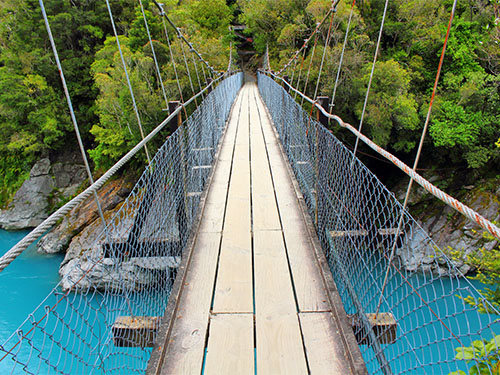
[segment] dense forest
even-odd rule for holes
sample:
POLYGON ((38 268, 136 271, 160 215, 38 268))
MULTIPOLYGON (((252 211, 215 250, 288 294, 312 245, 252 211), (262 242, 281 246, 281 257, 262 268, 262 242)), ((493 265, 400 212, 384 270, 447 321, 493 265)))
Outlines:
MULTIPOLYGON (((425 164, 435 168, 451 167, 467 169, 476 179, 488 170, 499 170, 499 108, 500 35, 498 26, 500 6, 494 1, 473 0, 458 3, 453 23, 425 149, 425 164)), ((413 159, 425 119, 453 1, 418 1, 396 0, 389 3, 363 129, 375 142, 409 161, 413 159)), ((269 44, 271 68, 279 70, 302 44, 330 7, 331 2, 326 0, 268 1, 241 1, 242 19, 255 35, 255 46, 261 54, 269 44)), ((384 6, 384 0, 366 1, 356 2, 335 102, 335 113, 356 126, 359 122, 384 6)), ((325 63, 321 77, 321 93, 331 97, 352 2, 340 1, 334 15, 332 27, 332 39, 327 47, 325 63)), ((302 64, 303 76, 311 65, 309 84, 306 90, 309 95, 313 95, 322 57, 329 24, 325 22, 315 48, 313 40, 303 62, 299 60, 296 69, 297 75, 302 64)), ((303 79, 295 85, 304 90, 306 84, 303 79)), ((293 70, 286 72, 292 77, 293 70)))
MULTIPOLYGON (((61 153, 72 148, 78 153, 73 127, 38 1, 34 0, 7 0, 0 2, 0 173, 3 177, 0 181, 0 204, 5 205, 29 174, 30 167, 41 157, 61 153)), ((105 1, 70 1, 48 0, 45 5, 59 53, 85 146, 98 171, 108 167, 140 140, 140 134, 125 76, 105 1)), ((122 49, 144 129, 146 134, 166 117, 166 105, 156 72, 139 2, 134 0, 111 1, 111 8, 117 27, 122 49)), ((164 3, 164 9, 217 71, 227 68, 231 38, 228 26, 233 17, 233 11, 223 0, 178 2, 170 0, 164 3)), ((179 93, 165 31, 159 11, 152 2, 143 1, 146 15, 168 100, 179 100, 179 93)), ((171 26, 166 25, 184 99, 193 96, 182 59, 184 47, 171 26)), ((188 69, 208 79, 209 71, 198 62, 189 57, 189 52, 185 51, 188 55, 188 69)))
MULTIPOLYGON (((471 0, 458 3, 424 151, 422 164, 425 168, 455 170, 473 180, 486 176, 495 177, 500 163, 500 102, 499 98, 500 36, 499 28, 500 6, 496 1, 471 0)), ((57 154, 75 144, 73 128, 37 0, 5 0, 0 3, 0 172, 0 203, 5 204, 27 176, 33 163, 43 155, 57 154)), ((119 158, 140 138, 105 1, 86 0, 82 2, 47 0, 46 6, 86 147, 97 170, 103 170, 119 158)), ((427 1, 390 1, 362 131, 376 142, 411 164, 426 115, 452 4, 451 0, 427 1)), ((230 28, 231 24, 244 24, 256 53, 249 66, 255 68, 262 64, 261 58, 268 46, 272 70, 279 70, 300 47, 332 5, 331 0, 182 0, 167 0, 164 9, 208 61, 219 71, 227 67, 230 43, 238 44, 241 39, 230 28)), ((354 125, 359 122, 384 6, 383 0, 356 1, 335 101, 335 113, 354 125)), ((165 117, 165 104, 154 65, 139 0, 119 0, 110 2, 146 133, 165 117)), ((179 99, 171 56, 182 56, 181 45, 170 25, 171 55, 159 13, 153 2, 143 1, 168 100, 179 99)), ((331 96, 352 3, 340 0, 333 15, 331 39, 327 45, 319 93, 331 96)), ((328 20, 306 50, 304 60, 292 65, 298 74, 299 66, 303 67, 302 79, 293 83, 313 96, 329 26, 328 20), (310 67, 308 84, 305 88, 305 72, 310 67)), ((184 65, 179 60, 177 66, 184 98, 192 95, 184 65)), ((354 143, 351 136, 339 129, 332 129, 348 146, 354 143)), ((201 65, 189 61, 190 70, 203 69, 201 65)))

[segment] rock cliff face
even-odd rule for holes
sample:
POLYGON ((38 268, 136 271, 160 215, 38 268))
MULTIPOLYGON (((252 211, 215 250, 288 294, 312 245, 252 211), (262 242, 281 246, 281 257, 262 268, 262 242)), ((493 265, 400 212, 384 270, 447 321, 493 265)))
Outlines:
MULTIPOLYGON (((173 279, 175 272, 181 261, 180 256, 174 256, 120 259, 105 257, 101 244, 106 241, 103 225, 95 207, 95 203, 87 202, 88 204, 81 207, 82 215, 72 211, 55 230, 40 241, 45 248, 48 243, 54 248, 61 249, 67 247, 66 255, 60 267, 59 273, 62 279, 61 287, 64 291, 71 289, 84 291, 90 288, 95 288, 110 291, 139 291, 161 280, 173 279), (75 228, 81 229, 79 233, 73 236, 75 228)), ((106 222, 110 223, 113 217, 121 207, 124 199, 128 194, 129 190, 125 188, 123 180, 117 180, 107 185, 100 194, 106 222)), ((112 241, 126 238, 127 230, 133 225, 133 218, 122 215, 118 232, 116 227, 112 231, 112 241)))
MULTIPOLYGON (((65 257, 61 264, 59 271, 62 281, 61 285, 63 290, 74 289, 85 290, 92 287, 109 290, 140 290, 158 280, 173 279, 181 257, 174 256, 141 258, 132 258, 128 260, 118 260, 103 257, 101 244, 104 240, 103 227, 93 195, 72 210, 48 233, 37 242, 37 250, 41 253, 65 253, 65 257)), ((78 188, 86 178, 84 166, 68 162, 51 163, 46 157, 35 164, 30 173, 30 177, 22 186, 7 209, 0 212, 0 225, 7 229, 17 229, 36 226, 47 217, 55 200, 75 194, 78 188)), ((112 219, 130 193, 133 183, 126 178, 120 177, 110 181, 97 192, 106 222, 110 223, 112 219)), ((126 231, 132 224, 132 218, 123 217, 120 227, 126 231)), ((127 233, 117 233, 113 230, 113 239, 124 237, 127 233)))
POLYGON ((52 163, 47 157, 38 161, 31 169, 29 179, 25 181, 21 187, 16 193, 12 201, 5 210, 0 210, 0 227, 9 230, 17 230, 26 228, 35 227, 48 217, 51 205, 56 203, 60 199, 66 198, 74 194, 82 183, 86 179, 86 175, 84 166, 73 161, 52 163))
MULTIPOLYGON (((451 207, 439 203, 438 199, 432 198, 419 186, 411 197, 410 203, 413 207, 414 218, 420 223, 422 229, 416 229, 412 239, 406 249, 400 249, 399 255, 403 265, 409 270, 430 271, 439 276, 445 276, 451 273, 457 273, 457 271, 450 271, 450 267, 447 261, 441 257, 441 253, 436 251, 433 244, 429 241, 425 233, 425 231, 438 247, 446 252, 450 250, 460 250, 465 256, 481 248, 490 250, 499 245, 497 240, 490 240, 483 237, 484 230, 451 207)), ((485 184, 480 183, 475 186, 466 186, 466 193, 459 197, 460 201, 470 207, 490 221, 500 221, 500 188, 489 190, 485 184)), ((464 259, 452 259, 451 263, 456 267, 459 273, 466 274, 472 270, 471 266, 466 263, 464 259)), ((404 193, 400 193, 397 198, 404 197, 404 193)))
MULTIPOLYGON (((101 224, 96 203, 93 195, 76 207, 67 214, 61 222, 38 242, 37 246, 40 253, 52 253, 65 252, 73 239, 75 243, 81 242, 81 237, 85 237, 85 242, 93 241, 96 238, 86 238, 90 228, 84 231, 87 227, 91 226, 95 230, 89 231, 97 237, 98 227, 101 224)), ((106 219, 111 217, 118 205, 127 197, 130 192, 130 183, 121 178, 110 181, 98 192, 98 197, 106 219)))

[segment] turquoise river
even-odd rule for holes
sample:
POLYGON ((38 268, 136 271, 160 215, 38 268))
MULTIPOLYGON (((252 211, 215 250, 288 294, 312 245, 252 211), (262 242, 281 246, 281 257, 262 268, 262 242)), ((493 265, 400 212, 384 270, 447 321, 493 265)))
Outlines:
MULTIPOLYGON (((0 274, 0 344, 4 343, 29 315, 51 291, 59 281, 58 269, 63 257, 62 255, 41 255, 37 253, 35 247, 31 246, 25 252, 0 274)), ((409 362, 405 358, 411 350, 402 345, 396 353, 392 352, 389 356, 393 362, 391 366, 396 373, 401 371, 410 374, 432 373, 441 374, 449 373, 449 367, 444 363, 433 366, 425 372, 419 367, 418 363, 414 363, 408 368, 409 362)), ((410 332, 410 341, 424 349, 430 341, 436 340, 438 344, 420 354, 422 362, 433 363, 437 354, 436 349, 449 358, 454 355, 454 344, 449 342, 439 343, 439 339, 430 337, 412 337, 410 332)), ((447 293, 457 287, 451 280, 443 279, 445 299, 433 298, 434 288, 431 283, 426 287, 428 296, 437 304, 442 304, 442 306, 432 305, 436 311, 446 311, 446 306, 457 302, 453 292, 447 293)), ((29 232, 28 231, 8 232, 0 229, 0 255, 2 255, 29 232)), ((8 358, 0 362, 0 374, 20 374, 24 373, 18 365, 14 370, 12 361, 8 358)), ((479 329, 479 325, 487 324, 488 316, 480 316, 481 323, 477 320, 477 312, 470 308, 466 317, 476 317, 475 325, 466 327, 469 332, 475 332, 479 329)), ((408 302, 415 308, 421 302, 416 299, 408 302)), ((465 327, 456 327, 450 320, 450 328, 462 331, 465 327)), ((409 317, 405 316, 400 322, 403 326, 409 317)), ((463 343, 470 346, 470 339, 466 338, 463 343)), ((368 364, 369 370, 374 370, 374 363, 368 364)), ((443 328, 436 324, 435 331, 438 332, 443 328)), ((478 288, 484 287, 475 281, 474 285, 478 288)), ((46 369, 41 373, 52 373, 46 369)), ((421 316, 425 320, 431 317, 421 316)), ((106 327, 94 327, 99 330, 106 327)), ((459 280, 459 284, 467 282, 459 280)), ((466 370, 465 364, 461 368, 466 370)), ((466 325, 471 323, 464 321, 466 325)))

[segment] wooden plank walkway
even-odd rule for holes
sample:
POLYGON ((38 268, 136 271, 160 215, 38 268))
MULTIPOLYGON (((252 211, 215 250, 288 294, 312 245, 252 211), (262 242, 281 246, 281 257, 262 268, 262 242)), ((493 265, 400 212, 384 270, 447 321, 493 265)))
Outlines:
POLYGON ((298 200, 298 196, 267 113, 254 82, 245 84, 237 97, 219 153, 218 159, 207 196, 201 221, 184 277, 164 340, 155 350, 159 352, 157 366, 149 366, 148 373, 163 374, 342 374, 360 373, 358 352, 353 353, 352 337, 342 337, 341 332, 350 332, 345 328, 346 319, 342 309, 334 306, 340 298, 331 295, 336 289, 326 279, 298 200))

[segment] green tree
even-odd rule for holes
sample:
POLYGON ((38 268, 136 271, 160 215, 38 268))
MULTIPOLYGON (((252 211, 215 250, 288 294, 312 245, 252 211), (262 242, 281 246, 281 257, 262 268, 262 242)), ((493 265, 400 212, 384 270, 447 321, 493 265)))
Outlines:
MULTIPOLYGON (((471 346, 467 347, 460 347, 455 349, 457 353, 455 357, 457 359, 467 361, 465 362, 473 364, 468 371, 469 375, 489 375, 493 374, 496 375, 500 373, 500 365, 499 354, 498 354, 500 346, 500 334, 488 341, 478 340, 473 341, 471 346)), ((450 375, 466 375, 466 372, 461 370, 448 374, 450 375)))
MULTIPOLYGON (((416 130, 419 124, 419 118, 417 114, 417 104, 413 96, 409 91, 410 78, 408 72, 397 62, 392 59, 384 62, 378 62, 374 72, 371 89, 364 120, 364 133, 370 136, 373 141, 382 147, 386 147, 391 143, 396 150, 410 151, 416 145, 414 139, 405 137, 407 133, 416 130)), ((356 114, 361 117, 366 89, 371 69, 371 63, 366 65, 364 69, 365 75, 355 83, 358 90, 360 99, 356 106, 356 114)))
MULTIPOLYGON (((138 122, 133 109, 132 98, 130 94, 121 60, 114 37, 108 37, 105 42, 103 48, 96 53, 96 57, 91 70, 100 93, 96 102, 100 122, 92 126, 91 131, 97 141, 97 146, 89 152, 97 167, 109 167, 120 157, 141 140, 138 122)), ((162 119, 161 108, 165 107, 161 102, 161 95, 156 88, 153 80, 155 72, 154 64, 151 58, 144 55, 141 50, 133 52, 128 46, 129 40, 126 36, 120 36, 121 47, 127 65, 127 69, 140 115, 144 133, 148 134, 162 119)))

